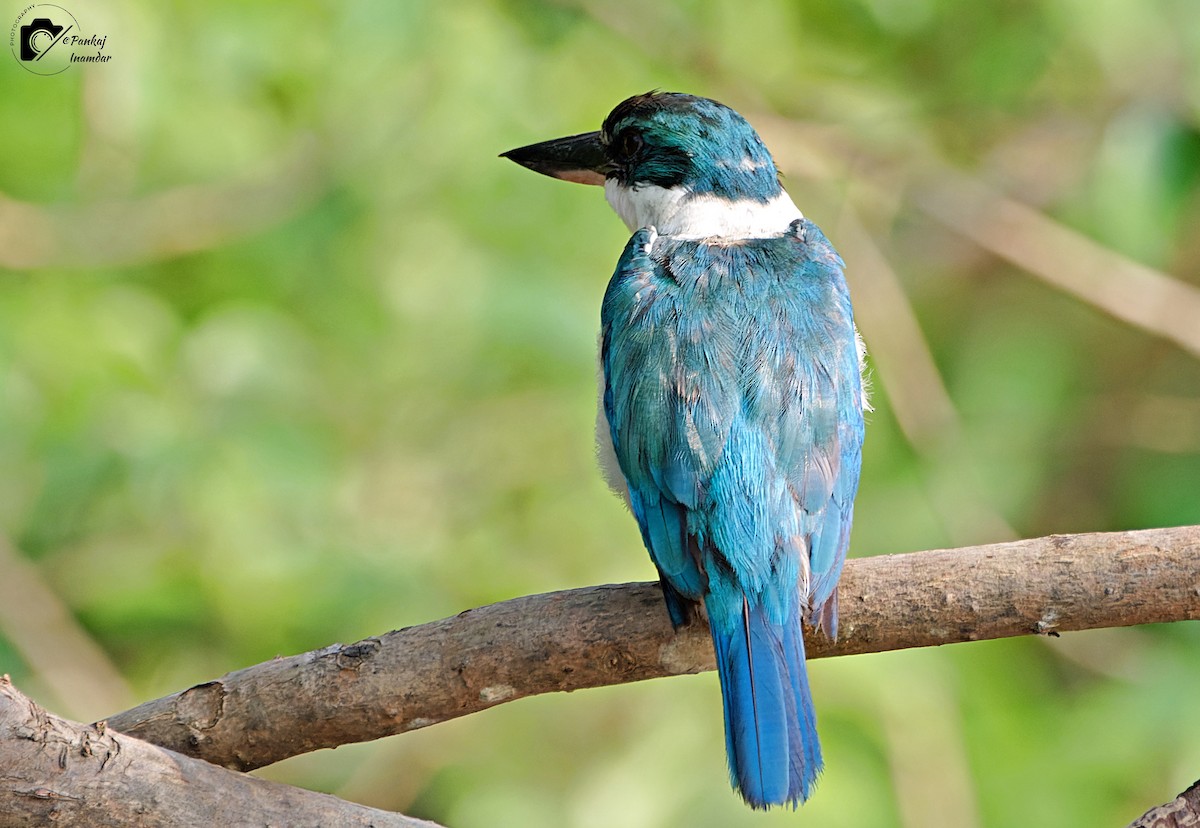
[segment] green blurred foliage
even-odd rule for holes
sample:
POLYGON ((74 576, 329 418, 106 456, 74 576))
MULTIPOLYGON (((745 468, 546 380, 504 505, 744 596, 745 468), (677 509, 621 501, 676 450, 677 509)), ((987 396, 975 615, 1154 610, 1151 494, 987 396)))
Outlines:
MULTIPOLYGON (((1197 285, 1200 277, 1200 8, 1191 2, 876 0, 792 3, 474 2, 89 2, 72 8, 84 28, 108 33, 112 62, 36 77, 5 56, 0 76, 0 239, 0 528, 134 689, 131 702, 164 694, 251 663, 430 620, 517 594, 652 577, 633 522, 602 484, 592 456, 598 302, 626 234, 597 191, 541 180, 495 157, 512 146, 594 128, 619 99, 655 86, 715 96, 740 109, 844 128, 863 152, 915 171, 932 156, 991 184, 1104 246, 1197 285), (62 229, 53 244, 13 231, 16 208, 62 229)), ((286 761, 263 774, 454 825, 609 826, 800 824, 831 826, 1121 825, 1200 777, 1200 632, 1183 624, 829 660, 811 668, 828 767, 815 798, 798 813, 751 814, 727 788, 716 677, 709 675, 527 700, 409 735, 286 761)), ((983 252, 912 207, 893 168, 894 214, 871 227, 896 272, 961 422, 962 439, 940 453, 908 438, 877 380, 852 554, 861 556, 1000 539, 991 528, 953 528, 959 473, 971 470, 981 507, 1020 536, 1200 522, 1200 368, 1195 357, 983 252)), ((867 162, 823 180, 788 179, 795 200, 836 242, 845 194, 875 169, 867 162)), ((21 641, 0 635, 0 669, 51 708, 81 718, 103 717, 30 666, 21 641)))

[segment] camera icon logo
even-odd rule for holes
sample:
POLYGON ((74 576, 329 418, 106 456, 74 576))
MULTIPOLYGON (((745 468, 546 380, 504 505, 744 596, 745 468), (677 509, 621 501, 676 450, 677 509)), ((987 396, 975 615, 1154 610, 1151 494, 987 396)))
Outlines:
POLYGON ((37 60, 46 54, 58 41, 59 37, 64 31, 64 26, 56 24, 48 18, 36 18, 31 23, 20 27, 20 60, 25 61, 37 60))
POLYGON ((57 5, 41 4, 27 7, 13 24, 10 33, 10 43, 14 56, 22 67, 35 74, 52 75, 62 72, 71 64, 71 38, 80 34, 78 25, 71 13, 57 5))

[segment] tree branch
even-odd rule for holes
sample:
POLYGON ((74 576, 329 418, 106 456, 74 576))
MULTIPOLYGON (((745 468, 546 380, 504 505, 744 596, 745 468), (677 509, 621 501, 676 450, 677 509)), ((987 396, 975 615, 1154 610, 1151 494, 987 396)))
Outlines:
MULTIPOLYGON (((253 666, 110 717, 109 727, 182 753, 239 770, 258 768, 297 754, 416 729, 522 697, 708 670, 715 667, 706 627, 698 623, 673 634, 656 583, 592 587, 518 598, 349 645, 338 645, 253 666)), ((840 586, 841 636, 836 644, 815 635, 805 638, 809 656, 815 658, 1033 634, 1200 618, 1200 525, 1119 533, 1067 535, 984 546, 849 560, 840 586)))
POLYGON ((0 678, 0 779, 0 812, 4 826, 82 825, 93 826, 153 826, 167 828, 201 825, 316 825, 343 828, 375 826, 394 828, 437 828, 431 823, 350 803, 325 794, 316 793, 226 770, 97 726, 82 725, 53 716, 20 693, 5 676, 0 678))

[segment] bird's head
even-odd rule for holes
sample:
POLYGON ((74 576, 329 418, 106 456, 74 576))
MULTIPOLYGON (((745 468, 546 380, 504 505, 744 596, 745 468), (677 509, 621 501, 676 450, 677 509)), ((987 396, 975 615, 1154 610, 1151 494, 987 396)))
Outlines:
POLYGON ((599 131, 538 143, 505 152, 502 156, 542 174, 569 181, 605 186, 607 199, 631 228, 653 225, 661 232, 675 232, 685 235, 712 235, 714 211, 730 207, 739 212, 770 213, 773 222, 781 196, 790 208, 788 221, 798 214, 781 189, 774 161, 756 132, 740 114, 716 101, 681 93, 652 92, 626 99, 609 114, 599 131))

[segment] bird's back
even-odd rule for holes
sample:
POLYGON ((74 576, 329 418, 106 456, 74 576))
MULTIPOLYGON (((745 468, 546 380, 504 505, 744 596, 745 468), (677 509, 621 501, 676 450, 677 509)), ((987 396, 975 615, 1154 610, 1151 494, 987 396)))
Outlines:
MULTIPOLYGON (((605 407, 617 455, 644 528, 649 508, 682 509, 686 519, 682 527, 698 548, 711 548, 726 560, 740 590, 756 595, 774 589, 786 570, 806 580, 816 609, 830 597, 844 558, 862 443, 861 379, 851 312, 839 258, 813 223, 800 220, 783 236, 724 244, 657 236, 648 252, 649 230, 632 237, 606 293, 602 314, 602 356, 606 376, 605 407)), ((689 569, 687 536, 652 543, 652 553, 668 572, 689 569)), ((681 572, 679 591, 694 601, 702 598, 700 572, 681 572)))
POLYGON ((813 612, 832 635, 836 629, 835 587, 846 553, 862 444, 862 391, 857 340, 840 260, 815 225, 799 219, 781 236, 733 241, 673 239, 645 229, 634 234, 609 285, 602 311, 602 358, 606 380, 604 404, 616 453, 644 539, 660 572, 673 622, 684 624, 694 603, 703 605, 714 640, 722 686, 731 771, 738 788, 755 807, 805 799, 822 765, 804 664, 801 618, 813 612))

